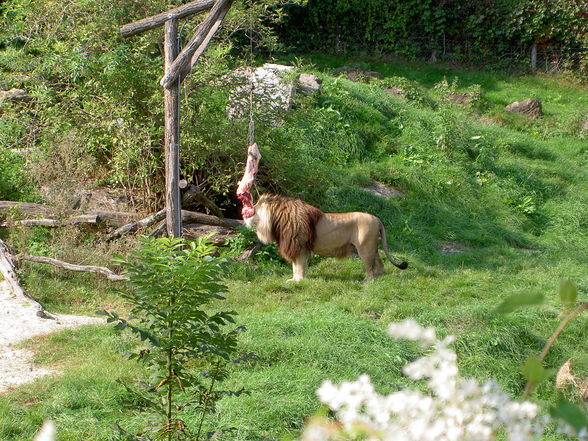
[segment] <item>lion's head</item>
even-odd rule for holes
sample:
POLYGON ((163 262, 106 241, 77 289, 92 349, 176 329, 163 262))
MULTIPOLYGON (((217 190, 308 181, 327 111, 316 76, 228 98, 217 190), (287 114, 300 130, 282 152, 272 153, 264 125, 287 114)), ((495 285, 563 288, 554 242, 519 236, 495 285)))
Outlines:
POLYGON ((255 215, 245 220, 247 225, 256 229, 258 237, 264 243, 276 242, 281 254, 286 260, 291 261, 303 251, 308 253, 312 250, 315 239, 315 226, 319 219, 323 216, 323 212, 299 199, 271 194, 263 194, 255 206, 255 215))

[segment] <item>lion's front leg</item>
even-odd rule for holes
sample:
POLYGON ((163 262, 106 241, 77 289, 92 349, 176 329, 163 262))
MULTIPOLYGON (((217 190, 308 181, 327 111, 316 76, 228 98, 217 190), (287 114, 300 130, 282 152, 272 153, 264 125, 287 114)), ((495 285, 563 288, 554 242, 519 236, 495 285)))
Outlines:
POLYGON ((293 275, 292 279, 288 279, 288 282, 298 282, 302 280, 305 276, 308 265, 308 261, 310 256, 310 254, 305 253, 301 253, 292 261, 293 275))

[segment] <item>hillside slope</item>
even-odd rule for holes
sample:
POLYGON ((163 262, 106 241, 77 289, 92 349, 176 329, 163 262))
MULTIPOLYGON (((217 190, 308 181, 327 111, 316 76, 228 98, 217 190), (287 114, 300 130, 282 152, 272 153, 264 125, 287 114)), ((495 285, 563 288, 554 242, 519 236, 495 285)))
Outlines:
MULTIPOLYGON (((387 265, 384 277, 361 285, 363 269, 360 260, 313 259, 306 282, 288 285, 290 269, 267 247, 254 262, 231 265, 228 296, 221 308, 236 310, 247 331, 240 336, 240 350, 256 352, 258 359, 237 366, 227 382, 250 391, 246 396, 225 398, 209 429, 232 429, 230 439, 255 440, 297 436, 306 418, 320 408, 314 392, 325 378, 337 381, 368 373, 382 393, 408 383, 400 368, 419 353, 416 347, 390 340, 384 335, 387 323, 411 317, 446 334, 457 334, 456 348, 465 377, 494 378, 516 397, 525 386, 520 367, 527 355, 539 352, 560 319, 556 291, 561 279, 570 278, 579 285, 580 300, 587 301, 588 223, 588 139, 579 126, 588 111, 586 88, 559 78, 514 76, 395 61, 386 62, 310 56, 298 61, 323 79, 323 90, 313 97, 297 97, 297 105, 280 127, 260 125, 256 138, 264 155, 259 179, 260 188, 298 195, 328 211, 368 210, 384 221, 392 250, 408 259, 411 268, 402 272, 387 265), (546 294, 546 305, 501 316, 493 310, 508 295, 530 292, 546 294), (529 97, 542 99, 546 116, 533 120, 504 112, 505 104, 529 97), (367 83, 352 80, 332 70, 343 65, 378 71, 384 78, 367 83), (375 181, 401 190, 407 197, 384 199, 363 190, 375 181), (466 92, 471 104, 464 106, 451 103, 448 96, 466 92), (393 86, 402 90, 397 97, 385 91, 393 86), (443 254, 449 247, 459 252, 443 254)), ((10 440, 29 438, 44 416, 53 417, 66 439, 110 438, 112 422, 134 430, 144 426, 117 380, 138 377, 137 368, 121 356, 134 343, 128 336, 122 339, 107 328, 71 331, 29 344, 36 350, 39 364, 60 365, 66 374, 59 378, 46 378, 0 397, 0 438, 10 440)), ((239 141, 244 125, 224 119, 227 91, 203 86, 192 97, 206 137, 187 137, 190 142, 203 142, 207 156, 219 151, 221 168, 216 171, 230 188, 232 175, 239 172, 244 149, 239 141)), ((55 310, 91 312, 116 298, 106 283, 97 284, 90 276, 67 276, 31 264, 25 277, 31 292, 38 292, 55 310)), ((564 332, 545 362, 555 369, 571 357, 588 351, 586 322, 582 316, 564 332)), ((49 253, 64 252, 66 240, 57 231, 20 239, 20 246, 34 246, 49 253)), ((560 395, 550 381, 538 389, 534 399, 553 405, 560 395)), ((75 257, 84 257, 84 239, 76 238, 75 257)), ((234 241, 232 252, 245 241, 234 241)), ((561 439, 555 433, 546 439, 561 439)))

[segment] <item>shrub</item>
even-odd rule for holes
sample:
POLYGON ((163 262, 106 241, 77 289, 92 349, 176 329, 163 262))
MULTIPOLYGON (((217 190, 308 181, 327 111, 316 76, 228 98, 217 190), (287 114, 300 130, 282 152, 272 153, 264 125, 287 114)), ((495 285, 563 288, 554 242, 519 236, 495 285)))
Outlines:
MULTIPOLYGON (((202 438, 205 418, 214 411, 216 401, 226 394, 239 395, 242 391, 218 391, 218 385, 228 374, 227 367, 236 355, 237 334, 244 330, 241 326, 226 331, 227 326, 234 323, 235 312, 208 312, 209 304, 215 300, 223 300, 221 293, 227 289, 221 282, 224 269, 221 259, 209 257, 215 248, 204 239, 189 243, 176 238, 144 239, 140 248, 131 252, 126 273, 130 281, 131 289, 121 294, 131 305, 131 317, 124 319, 114 312, 98 311, 102 315, 106 315, 108 322, 116 323, 116 330, 129 329, 146 343, 129 356, 146 364, 152 376, 138 387, 126 386, 129 391, 136 396, 139 407, 155 418, 156 426, 143 433, 138 439, 150 439, 150 432, 156 432, 159 436, 168 440, 177 439, 197 440, 202 438), (197 421, 191 425, 181 418, 188 408, 196 409, 197 421)), ((120 434, 126 436, 123 429, 119 428, 120 434)))

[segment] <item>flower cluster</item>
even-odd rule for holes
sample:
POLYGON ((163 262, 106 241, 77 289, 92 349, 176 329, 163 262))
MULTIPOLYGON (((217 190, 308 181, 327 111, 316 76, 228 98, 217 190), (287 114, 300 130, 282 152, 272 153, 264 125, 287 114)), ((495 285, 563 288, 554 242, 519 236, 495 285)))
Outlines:
POLYGON ((336 413, 338 424, 315 421, 310 423, 303 435, 303 441, 320 441, 344 439, 360 439, 390 441, 451 441, 474 440, 479 441, 494 440, 498 432, 504 430, 510 441, 525 441, 534 439, 543 433, 547 418, 539 416, 539 407, 529 402, 515 402, 494 382, 479 384, 476 380, 460 378, 455 352, 448 346, 456 339, 451 335, 442 340, 437 339, 433 328, 424 328, 412 319, 390 325, 389 333, 392 337, 419 342, 430 353, 403 367, 404 374, 414 380, 426 380, 430 393, 424 393, 418 390, 406 389, 384 396, 376 393, 368 375, 363 375, 353 382, 344 382, 338 386, 329 381, 324 382, 317 392, 319 399, 336 413))

